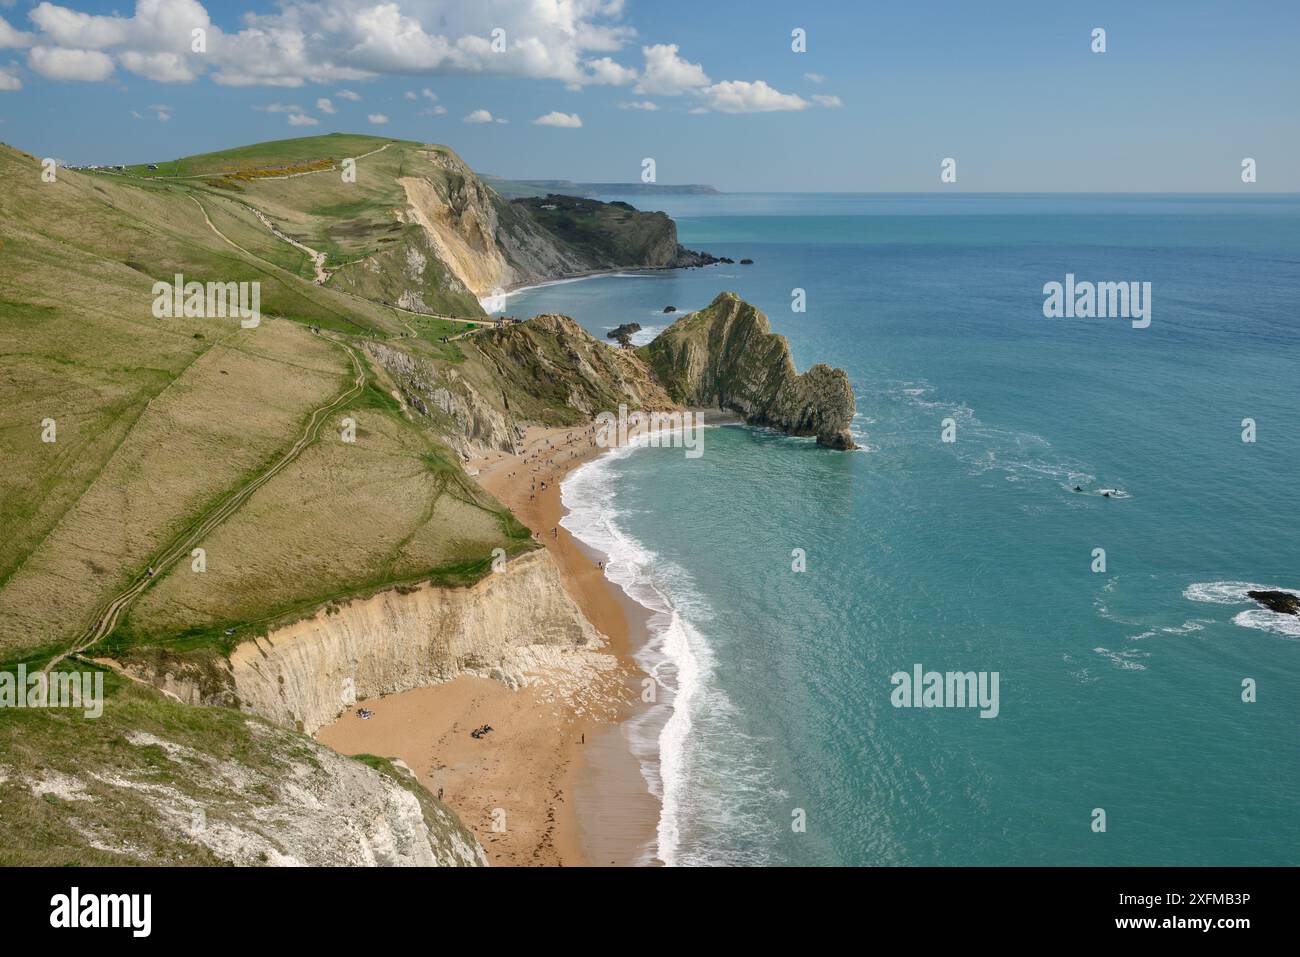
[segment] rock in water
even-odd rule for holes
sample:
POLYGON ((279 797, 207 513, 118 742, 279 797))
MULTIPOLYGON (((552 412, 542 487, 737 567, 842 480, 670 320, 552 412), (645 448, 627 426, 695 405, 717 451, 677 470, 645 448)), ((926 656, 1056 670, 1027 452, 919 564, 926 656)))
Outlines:
POLYGON ((670 305, 664 307, 663 312, 664 314, 668 314, 676 312, 676 307, 670 305))
POLYGON ((739 262, 739 264, 744 265, 750 265, 754 263, 754 260, 751 258, 742 258, 739 262))
POLYGON ((815 436, 819 444, 836 449, 855 449, 849 429, 855 410, 855 399, 845 371, 822 364, 814 365, 803 375, 796 372, 786 338, 772 333, 766 315, 733 293, 722 293, 706 308, 677 320, 640 353, 646 357, 655 376, 675 401, 688 405, 711 406, 740 413, 749 424, 773 427, 791 435, 815 436))
POLYGON ((1260 590, 1260 591, 1247 591, 1248 596, 1270 610, 1278 613, 1294 615, 1300 615, 1300 597, 1289 592, 1260 590))
POLYGON ((606 334, 608 338, 616 339, 619 343, 625 347, 630 345, 632 335, 642 329, 641 325, 637 323, 626 323, 618 326, 606 334))

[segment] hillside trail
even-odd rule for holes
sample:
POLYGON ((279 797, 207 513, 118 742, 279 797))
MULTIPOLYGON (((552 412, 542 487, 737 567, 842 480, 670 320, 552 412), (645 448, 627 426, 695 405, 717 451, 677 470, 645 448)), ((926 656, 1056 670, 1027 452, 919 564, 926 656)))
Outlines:
POLYGON ((302 451, 316 440, 325 421, 334 413, 360 395, 365 388, 366 378, 364 366, 354 348, 340 337, 327 333, 320 333, 347 353, 356 376, 349 387, 329 401, 313 410, 302 433, 291 447, 271 465, 202 515, 175 539, 154 556, 132 582, 103 606, 92 623, 74 645, 51 660, 43 669, 47 673, 69 656, 82 654, 112 633, 124 611, 156 580, 181 558, 188 555, 194 546, 239 509, 263 486, 299 457, 302 451))
MULTIPOLYGON (((146 177, 136 177, 152 180, 179 180, 206 179, 220 174, 206 172, 206 173, 175 175, 165 175, 146 177)), ((330 167, 322 170, 311 170, 279 176, 258 177, 259 179, 274 180, 281 180, 316 174, 324 172, 336 172, 338 167, 330 167)), ((394 143, 389 142, 376 149, 352 158, 356 160, 363 159, 383 151, 394 143)), ((100 171, 113 175, 126 176, 137 176, 134 174, 109 170, 100 171)))
MULTIPOLYGON (((314 285, 323 286, 332 273, 324 267, 326 255, 286 235, 274 225, 266 214, 250 204, 236 200, 238 204, 249 210, 274 236, 307 254, 312 259, 315 275, 314 285)), ((496 320, 446 315, 411 310, 389 303, 380 303, 337 288, 333 291, 372 305, 381 305, 401 313, 422 318, 432 318, 465 323, 482 327, 496 327, 496 320)), ((262 262, 269 262, 262 257, 235 242, 214 224, 203 204, 195 195, 189 194, 191 199, 198 205, 208 226, 227 243, 245 254, 262 262)), ((398 319, 408 331, 408 337, 414 338, 419 334, 404 320, 398 319)), ((461 338, 470 333, 466 332, 451 338, 461 338)))

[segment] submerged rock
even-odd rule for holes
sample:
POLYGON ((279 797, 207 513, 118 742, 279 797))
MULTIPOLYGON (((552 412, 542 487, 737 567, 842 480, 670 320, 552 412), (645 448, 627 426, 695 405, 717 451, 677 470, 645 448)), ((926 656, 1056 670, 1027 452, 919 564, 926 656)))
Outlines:
POLYGON ((1300 596, 1288 592, 1259 590, 1246 592, 1248 596, 1270 610, 1281 614, 1300 615, 1300 596))

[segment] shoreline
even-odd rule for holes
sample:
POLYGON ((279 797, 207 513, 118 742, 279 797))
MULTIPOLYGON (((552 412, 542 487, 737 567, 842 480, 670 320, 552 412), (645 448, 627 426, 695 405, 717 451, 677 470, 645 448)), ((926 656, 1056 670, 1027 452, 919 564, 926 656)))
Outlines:
MULTIPOLYGON (((705 264, 678 266, 628 266, 586 271, 539 282, 515 284, 505 288, 502 292, 506 299, 507 306, 511 296, 538 289, 595 278, 627 275, 626 278, 640 278, 636 273, 668 272, 673 270, 707 268, 721 263, 703 263, 705 264)), ((488 316, 493 312, 487 308, 487 303, 493 296, 478 297, 478 302, 488 316)), ((676 318, 686 314, 682 311, 676 318)))
POLYGON ((627 721, 645 711, 640 704, 641 681, 646 677, 635 656, 649 639, 651 613, 606 576, 599 563, 607 558, 572 535, 560 520, 568 513, 561 500, 561 485, 571 472, 611 451, 593 443, 591 424, 568 428, 531 427, 526 430, 522 453, 514 455, 497 452, 466 464, 479 470, 474 479, 529 527, 556 560, 562 584, 589 622, 609 641, 604 650, 617 660, 621 697, 609 720, 589 722, 567 755, 566 791, 572 796, 559 820, 562 829, 572 834, 571 846, 584 864, 628 866, 653 862, 661 807, 642 776, 641 766, 622 734, 627 721), (529 491, 533 479, 539 484, 535 494, 529 491))
POLYGON ((566 428, 529 427, 519 453, 491 452, 466 462, 466 471, 528 527, 555 562, 563 588, 607 644, 588 656, 601 665, 584 673, 539 674, 536 681, 515 690, 494 679, 463 675, 441 683, 355 704, 375 713, 363 722, 352 709, 319 731, 316 739, 345 754, 370 753, 399 758, 476 833, 494 865, 623 866, 651 863, 661 811, 622 732, 626 721, 640 713, 642 671, 634 654, 648 639, 650 613, 605 576, 596 553, 562 527, 561 482, 568 473, 609 450, 594 444, 591 424, 566 428), (486 724, 494 731, 480 742, 467 732, 486 724))
MULTIPOLYGON (((571 283, 593 278, 614 276, 641 271, 664 271, 678 267, 621 267, 615 268, 589 271, 534 283, 515 284, 504 289, 502 293, 508 306, 510 297, 533 290, 571 283)), ((481 308, 491 317, 492 312, 487 305, 494 296, 488 295, 478 299, 481 308)))

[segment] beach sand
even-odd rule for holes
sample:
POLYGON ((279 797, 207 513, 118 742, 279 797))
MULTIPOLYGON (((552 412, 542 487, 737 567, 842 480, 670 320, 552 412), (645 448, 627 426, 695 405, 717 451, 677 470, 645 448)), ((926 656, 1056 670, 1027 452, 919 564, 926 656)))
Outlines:
POLYGON ((609 666, 575 688, 572 677, 557 683, 543 676, 538 684, 516 690, 489 679, 470 676, 357 704, 376 712, 366 721, 351 712, 318 732, 317 739, 343 753, 369 753, 402 759, 434 794, 438 794, 480 838, 493 865, 627 865, 646 863, 658 820, 659 803, 648 791, 637 762, 623 741, 620 722, 635 711, 644 677, 631 654, 646 638, 648 613, 603 576, 595 555, 558 524, 564 512, 558 488, 565 473, 604 451, 592 443, 590 427, 569 429, 530 427, 518 454, 494 453, 467 464, 477 481, 530 528, 555 559, 565 588, 595 628, 608 639, 609 666), (470 731, 486 724, 495 729, 479 740, 470 731))

